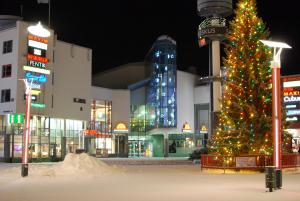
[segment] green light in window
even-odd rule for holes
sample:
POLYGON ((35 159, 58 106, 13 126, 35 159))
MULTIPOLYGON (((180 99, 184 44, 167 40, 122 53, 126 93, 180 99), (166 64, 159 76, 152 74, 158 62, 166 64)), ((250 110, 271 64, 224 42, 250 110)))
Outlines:
POLYGON ((24 115, 22 114, 10 114, 9 117, 9 122, 12 123, 16 123, 14 124, 19 123, 21 124, 24 123, 24 115))

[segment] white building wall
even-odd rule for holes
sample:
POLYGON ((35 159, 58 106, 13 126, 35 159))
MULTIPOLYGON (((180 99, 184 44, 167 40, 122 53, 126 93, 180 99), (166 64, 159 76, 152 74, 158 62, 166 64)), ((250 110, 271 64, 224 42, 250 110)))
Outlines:
POLYGON ((92 50, 87 48, 82 47, 71 44, 57 40, 55 43, 54 59, 53 80, 53 109, 51 115, 53 117, 69 119, 84 120, 90 120, 91 110, 91 76, 92 50), (75 98, 85 99, 85 103, 79 103, 72 100, 75 98))
POLYGON ((197 104, 209 104, 210 102, 210 86, 208 85, 204 85, 202 86, 198 86, 194 88, 194 103, 197 104))
POLYGON ((117 89, 109 89, 101 87, 97 87, 93 86, 92 89, 92 99, 101 100, 105 100, 112 101, 112 123, 113 129, 119 122, 125 123, 129 128, 130 118, 130 92, 129 90, 117 89))
POLYGON ((119 123, 121 122, 126 124, 128 128, 130 127, 129 122, 130 124, 130 91, 128 90, 123 90, 119 89, 121 90, 113 90, 112 95, 112 122, 113 128, 119 123))
POLYGON ((190 126, 192 130, 193 133, 194 131, 194 88, 196 84, 197 76, 192 74, 177 70, 177 128, 180 133, 184 123, 187 122, 190 126))
POLYGON ((18 66, 18 44, 17 29, 18 28, 15 27, 4 30, 0 30, 0 73, 0 96, 1 94, 1 90, 6 89, 10 89, 11 91, 11 102, 0 103, 0 115, 2 115, 10 113, 15 113, 16 111, 17 82, 18 66), (11 64, 12 66, 12 73, 11 77, 6 78, 2 78, 2 66, 7 64, 11 64), (3 54, 3 45, 4 41, 10 41, 8 40, 13 40, 13 45, 12 52, 10 53, 3 54))

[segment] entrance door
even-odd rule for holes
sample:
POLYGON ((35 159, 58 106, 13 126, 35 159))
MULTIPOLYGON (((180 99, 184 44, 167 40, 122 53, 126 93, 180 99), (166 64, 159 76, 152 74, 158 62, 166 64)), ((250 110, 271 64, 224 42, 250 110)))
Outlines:
POLYGON ((127 146, 126 140, 126 136, 124 135, 117 135, 115 139, 115 152, 116 156, 121 157, 123 157, 127 156, 126 149, 126 144, 127 146))
POLYGON ((152 137, 153 153, 153 157, 164 157, 164 135, 153 135, 152 137))

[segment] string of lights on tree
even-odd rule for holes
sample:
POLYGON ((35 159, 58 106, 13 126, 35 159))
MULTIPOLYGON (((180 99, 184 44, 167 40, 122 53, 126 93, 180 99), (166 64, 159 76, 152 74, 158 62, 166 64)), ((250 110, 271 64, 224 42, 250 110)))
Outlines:
MULTIPOLYGON (((272 77, 270 63, 272 56, 272 51, 261 43, 259 39, 267 39, 269 36, 269 32, 266 27, 261 18, 257 17, 256 0, 240 0, 235 11, 236 15, 229 25, 229 32, 227 36, 228 42, 225 51, 224 65, 226 66, 226 79, 224 83, 223 96, 219 119, 219 123, 209 144, 209 148, 210 152, 230 156, 244 154, 272 154, 272 105, 271 101, 272 97, 272 77)), ((284 143, 290 142, 290 136, 285 132, 282 138, 284 143)), ((281 125, 286 125, 284 118, 281 125)))

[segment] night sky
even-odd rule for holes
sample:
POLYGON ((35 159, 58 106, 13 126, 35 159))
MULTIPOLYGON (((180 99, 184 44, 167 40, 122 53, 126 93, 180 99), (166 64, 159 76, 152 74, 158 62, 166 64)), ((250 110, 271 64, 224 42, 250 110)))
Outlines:
MULTIPOLYGON (((178 69, 185 70, 192 66, 196 67, 199 74, 203 76, 208 75, 208 47, 198 48, 197 33, 198 26, 203 19, 197 16, 197 0, 104 0, 98 1, 86 0, 82 1, 72 0, 51 0, 51 26, 57 34, 59 39, 68 42, 84 46, 93 49, 93 73, 100 72, 126 63, 143 61, 147 53, 158 36, 167 34, 177 41, 178 69)), ((258 0, 258 15, 262 18, 271 32, 272 40, 285 41, 294 48, 290 50, 284 50, 282 54, 282 69, 281 71, 283 75, 300 74, 300 66, 298 66, 300 59, 299 53, 300 39, 300 12, 294 0, 277 1, 273 0, 258 0)), ((24 20, 33 21, 40 20, 47 25, 48 17, 48 4, 38 4, 36 0, 1 0, 0 5, 0 14, 20 15, 20 5, 23 4, 23 14, 24 20)))

